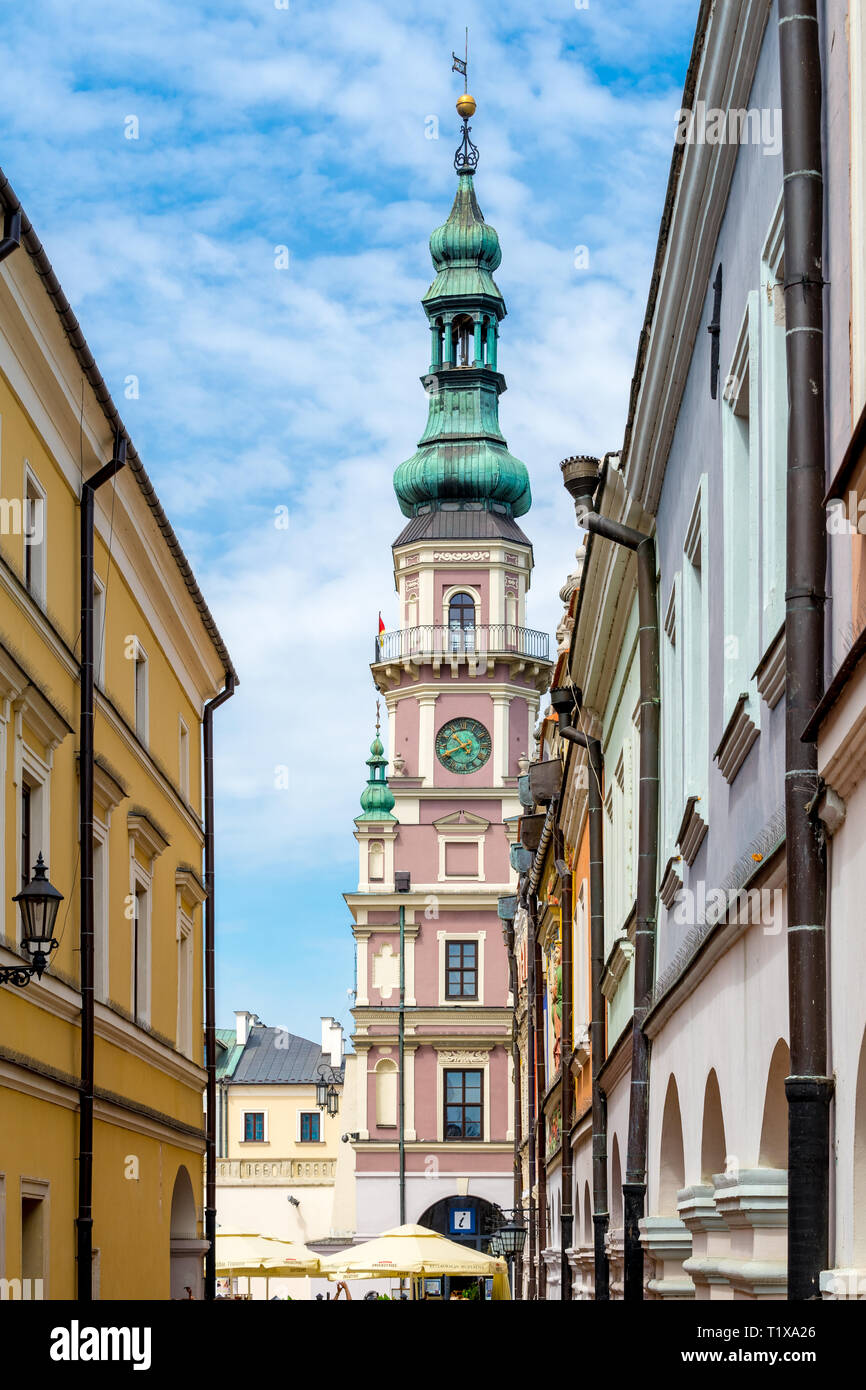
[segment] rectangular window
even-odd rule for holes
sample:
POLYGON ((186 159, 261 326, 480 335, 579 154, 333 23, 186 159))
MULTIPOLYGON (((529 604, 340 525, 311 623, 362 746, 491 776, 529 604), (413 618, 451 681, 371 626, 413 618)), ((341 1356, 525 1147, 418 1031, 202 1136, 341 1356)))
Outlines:
POLYGON ((108 860, 106 831, 101 828, 94 834, 93 846, 94 918, 94 984, 96 998, 104 1001, 109 998, 109 944, 107 898, 107 876, 108 860))
POLYGON ((300 1117, 300 1143, 320 1143, 320 1129, 321 1117, 318 1112, 301 1112, 300 1117))
POLYGON ((104 686, 105 676, 105 632, 106 610, 106 593, 104 584, 98 577, 94 575, 93 600, 93 633, 94 655, 94 678, 98 686, 104 686))
POLYGON ((478 941, 447 941, 446 946, 446 999, 477 999, 478 983, 478 941))
POLYGON ((21 1277, 25 1280, 43 1280, 45 1273, 45 1232, 44 1228, 45 1204, 43 1198, 30 1196, 22 1196, 21 1205, 21 1229, 22 1233, 21 1252, 21 1277))
POLYGON ((264 1143, 265 1135, 264 1112, 244 1112, 244 1143, 264 1143))
POLYGON ((32 813, 32 787, 26 782, 22 782, 21 794, 21 888, 25 887, 29 882, 33 866, 32 825, 33 818, 32 813))
POLYGON ((148 738, 148 668, 147 657, 140 645, 136 644, 135 665, 134 710, 135 729, 137 737, 145 744, 148 738))
POLYGON ((682 639, 679 630, 680 588, 680 575, 675 575, 664 623, 664 637, 662 645, 662 682, 664 831, 665 857, 669 857, 674 852, 675 838, 683 812, 683 761, 682 674, 681 667, 682 639))
POLYGON ((449 1070, 444 1071, 444 1140, 479 1140, 483 1138, 483 1074, 481 1070, 449 1070))
POLYGON ((758 647, 759 606, 758 585, 758 499, 757 476, 758 412, 755 396, 757 387, 758 293, 751 292, 738 345, 725 386, 722 425, 723 472, 724 625, 723 642, 724 678, 724 724, 728 721, 742 693, 748 693, 750 680, 759 658, 758 647))
POLYGON ((181 912, 178 919, 177 936, 177 980, 178 1002, 176 1034, 178 1050, 186 1056, 192 1056, 192 969, 193 947, 193 923, 185 913, 181 912))
POLYGON ((185 800, 189 800, 189 775, 190 771, 189 760, 189 733, 188 728, 183 719, 179 717, 179 786, 181 793, 185 800))
POLYGON ((704 536, 707 521, 705 502, 707 477, 702 475, 684 545, 682 577, 682 688, 683 792, 686 797, 696 795, 706 804, 709 756, 708 735, 709 645, 708 591, 705 572, 707 549, 704 536))
POLYGON ((27 465, 25 472, 25 491, 23 515, 24 569, 25 585, 29 593, 40 603, 45 603, 45 493, 35 476, 27 465))
POLYGON ((132 956, 132 1013, 136 1022, 145 1022, 147 1015, 147 964, 149 896, 146 888, 140 885, 134 889, 134 898, 132 956))
POLYGON ((786 548, 787 430, 788 413, 785 304, 784 299, 784 253, 782 208, 780 203, 763 252, 761 270, 761 337, 762 457, 761 464, 763 499, 762 578, 763 629, 761 635, 761 653, 766 651, 784 621, 786 548))

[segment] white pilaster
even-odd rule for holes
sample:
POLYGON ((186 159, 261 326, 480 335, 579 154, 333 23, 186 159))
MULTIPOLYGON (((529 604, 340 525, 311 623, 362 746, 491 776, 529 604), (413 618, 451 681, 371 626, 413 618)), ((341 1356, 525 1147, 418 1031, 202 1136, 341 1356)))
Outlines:
POLYGON ((423 694, 418 696, 419 718, 418 775, 429 784, 433 782, 435 750, 434 746, 435 726, 435 704, 439 694, 423 694))
POLYGON ((508 739, 510 695, 493 692, 493 729, 492 733, 493 753, 493 785, 498 787, 503 785, 504 778, 508 775, 508 739))

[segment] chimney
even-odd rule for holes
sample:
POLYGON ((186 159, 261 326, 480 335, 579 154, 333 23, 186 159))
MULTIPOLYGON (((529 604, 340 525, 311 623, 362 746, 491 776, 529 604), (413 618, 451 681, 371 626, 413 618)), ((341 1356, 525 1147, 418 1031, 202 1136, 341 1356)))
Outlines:
POLYGON ((322 1028, 322 1038, 321 1049, 324 1054, 329 1055, 331 1067, 338 1068, 342 1065, 343 1057, 343 1033, 342 1024, 329 1017, 322 1016, 321 1020, 322 1028))
POLYGON ((238 1045, 244 1046, 248 1039, 253 1020, 257 1017, 254 1013, 245 1010, 235 1011, 236 1027, 236 1040, 238 1045))

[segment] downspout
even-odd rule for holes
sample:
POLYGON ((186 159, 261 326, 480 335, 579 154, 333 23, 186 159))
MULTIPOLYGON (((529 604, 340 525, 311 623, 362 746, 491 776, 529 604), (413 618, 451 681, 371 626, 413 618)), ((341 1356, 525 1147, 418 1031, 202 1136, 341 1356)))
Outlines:
POLYGON ((214 808, 213 731, 213 712, 235 693, 236 677, 233 671, 226 671, 224 689, 205 705, 203 720, 204 796, 204 843, 205 931, 204 936, 205 978, 206 1125, 205 1186, 205 1236, 208 1246, 205 1256, 205 1300, 212 1301, 216 1296, 216 1127, 217 1123, 216 1080, 215 935, 214 808))
POLYGON ((545 1138, 546 1130, 543 1103, 546 1087, 546 1068, 543 1000, 543 977, 541 948, 537 932, 537 909, 533 914, 533 945, 535 965, 535 996, 534 1001, 535 1017, 536 1067, 538 1094, 535 1134, 538 1190, 537 1210, 538 1278, 538 1298, 543 1301, 546 1297, 546 1267, 542 1258, 547 1238, 547 1194, 545 1138))
POLYGON ((640 757, 638 859, 631 1072, 626 1172, 623 1188, 624 1228, 624 1301, 641 1301, 643 1297, 644 1258, 639 1224, 644 1215, 646 1188, 650 1044, 642 1028, 654 979, 657 883, 660 729, 659 627, 658 618, 655 547, 653 539, 592 509, 599 478, 598 460, 582 457, 563 461, 563 481, 574 500, 578 520, 587 530, 636 553, 639 618, 640 723, 640 757))
POLYGON ((405 905, 401 904, 399 910, 399 1003, 398 1026, 399 1088, 398 1096, 399 1124, 399 1225, 406 1223, 406 1167, 405 1144, 405 941, 405 905))
POLYGON ((783 142, 786 348, 789 404, 787 444, 786 681, 786 862, 788 905, 787 929, 791 1074, 785 1082, 788 1111, 788 1300, 819 1299, 819 1274, 829 1264, 830 1104, 834 1084, 827 1072, 826 865, 825 843, 813 810, 818 789, 817 730, 806 743, 800 737, 823 695, 826 554, 823 287, 822 75, 817 0, 779 0, 779 33, 783 142))
POLYGON ((604 766, 601 741, 567 725, 559 730, 562 739, 587 748, 589 767, 588 797, 590 870, 591 1046, 592 1083, 592 1147, 594 1258, 594 1301, 609 1301, 609 1265, 606 1243, 609 1219, 607 1168, 607 1100, 599 1082, 599 1075, 606 1056, 605 1000, 601 987, 604 965, 604 896, 603 807, 602 795, 604 766))
POLYGON ((573 970, 572 947, 573 919, 573 894, 572 873, 565 862, 563 833, 557 828, 555 835, 557 866, 561 876, 561 931, 562 1021, 560 1046, 561 1102, 561 1297, 562 1301, 572 1301, 572 1272, 567 1253, 573 1242, 574 1211, 573 1206, 573 1171, 571 1141, 574 1087, 571 1065, 573 1046, 573 970))
POLYGON ((527 888, 526 904, 529 917, 527 933, 527 1047, 529 1072, 528 1079, 528 1127, 529 1207, 528 1218, 529 1270, 527 1296, 529 1301, 534 1301, 537 1297, 536 1204, 536 1150, 535 1146, 536 1102, 536 1068, 534 1006, 535 985, 534 914, 532 904, 535 900, 534 891, 527 888))
POLYGON ((114 476, 126 463, 127 442, 124 436, 116 434, 112 459, 82 483, 80 506, 81 661, 80 672, 79 801, 80 903, 80 968, 81 1016, 78 1195, 76 1226, 77 1268, 77 1302, 92 1302, 94 1047, 95 1000, 94 989, 94 890, 93 865, 94 725, 94 608, 95 492, 114 476))

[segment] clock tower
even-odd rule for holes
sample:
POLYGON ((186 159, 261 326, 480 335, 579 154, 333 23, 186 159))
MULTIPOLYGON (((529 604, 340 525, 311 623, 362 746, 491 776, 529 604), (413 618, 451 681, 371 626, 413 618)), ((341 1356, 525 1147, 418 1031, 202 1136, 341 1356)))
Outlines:
POLYGON ((465 92, 458 103, 464 138, 455 158, 458 184, 452 211, 429 241, 435 276, 422 301, 430 336, 429 370, 421 378, 428 400, 428 419, 416 450, 394 473, 394 490, 406 523, 392 546, 397 620, 377 638, 371 674, 387 708, 388 765, 377 733, 356 833, 360 854, 358 891, 347 896, 358 951, 354 1035, 361 1089, 356 1158, 357 1232, 361 1239, 398 1224, 401 1216, 479 1246, 492 1204, 511 1208, 514 1122, 510 1048, 512 1000, 496 899, 515 890, 508 852, 520 812, 516 778, 530 750, 539 702, 550 676, 547 635, 526 627, 526 601, 533 566, 532 545, 519 524, 532 502, 527 467, 509 452, 499 424, 499 399, 506 387, 498 361, 499 330, 507 309, 493 275, 502 260, 497 232, 483 219, 474 188, 478 154, 469 137, 474 101, 465 92))

